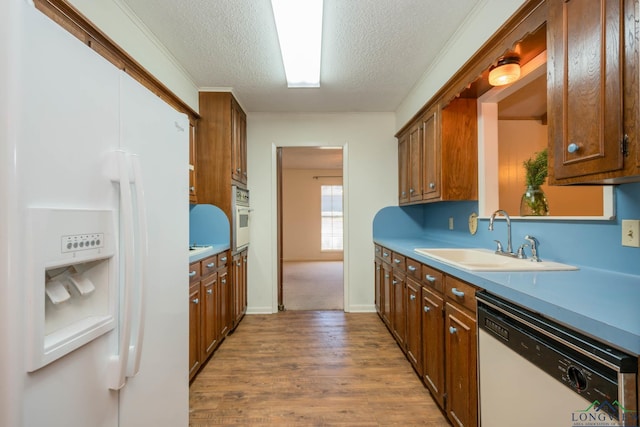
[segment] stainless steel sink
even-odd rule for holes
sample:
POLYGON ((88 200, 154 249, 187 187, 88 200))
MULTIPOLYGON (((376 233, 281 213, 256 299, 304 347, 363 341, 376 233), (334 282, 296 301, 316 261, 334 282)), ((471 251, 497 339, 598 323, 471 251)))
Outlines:
POLYGON ((577 270, 577 267, 565 264, 550 261, 534 262, 528 259, 520 259, 496 254, 492 251, 485 249, 463 248, 418 248, 414 250, 420 254, 426 256, 462 269, 474 271, 550 271, 577 270))

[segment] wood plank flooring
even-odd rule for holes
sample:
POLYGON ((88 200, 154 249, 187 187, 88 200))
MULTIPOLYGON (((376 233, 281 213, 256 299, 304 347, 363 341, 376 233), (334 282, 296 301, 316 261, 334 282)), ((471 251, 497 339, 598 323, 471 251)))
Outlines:
POLYGON ((289 311, 270 315, 247 315, 232 335, 228 336, 190 387, 190 427, 219 425, 234 426, 379 426, 403 425, 449 426, 449 424, 378 316, 372 313, 347 313, 336 311, 289 311))

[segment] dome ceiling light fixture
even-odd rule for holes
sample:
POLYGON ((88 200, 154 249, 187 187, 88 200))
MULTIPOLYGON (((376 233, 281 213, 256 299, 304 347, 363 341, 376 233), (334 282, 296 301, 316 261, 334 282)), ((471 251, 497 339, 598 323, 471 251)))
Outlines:
POLYGON ((521 74, 520 63, 520 59, 516 56, 509 56, 499 59, 496 65, 491 67, 488 80, 492 86, 503 86, 514 82, 519 79, 521 74))

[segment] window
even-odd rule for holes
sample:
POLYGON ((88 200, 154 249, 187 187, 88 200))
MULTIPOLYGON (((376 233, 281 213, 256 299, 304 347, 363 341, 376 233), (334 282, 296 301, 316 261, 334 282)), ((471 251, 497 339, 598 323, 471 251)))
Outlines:
POLYGON ((328 251, 334 250, 339 251, 343 251, 343 209, 342 205, 343 191, 342 185, 321 185, 321 250, 328 251))

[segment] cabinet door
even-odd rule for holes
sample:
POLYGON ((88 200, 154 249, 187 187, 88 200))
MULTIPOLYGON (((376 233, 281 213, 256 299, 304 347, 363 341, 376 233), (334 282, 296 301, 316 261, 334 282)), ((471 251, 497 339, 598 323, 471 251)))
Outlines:
POLYGON ((192 204, 197 204, 196 187, 196 123, 194 120, 190 120, 189 147, 189 202, 192 204))
POLYGON ((231 293, 229 289, 228 276, 228 271, 226 267, 218 271, 219 292, 217 297, 219 297, 217 306, 218 308, 218 316, 217 321, 219 332, 218 336, 221 341, 226 336, 229 331, 231 309, 230 309, 232 301, 230 299, 231 293))
POLYGON ((216 294, 218 290, 217 285, 217 274, 214 273, 202 281, 201 292, 202 302, 201 317, 201 346, 202 352, 201 359, 203 363, 211 355, 217 344, 217 336, 218 332, 217 323, 217 296, 216 294))
POLYGON ((422 119, 423 139, 423 156, 422 160, 423 168, 423 198, 426 200, 440 198, 441 192, 441 169, 440 154, 441 150, 440 143, 440 128, 439 117, 440 119, 439 105, 436 105, 425 113, 422 119))
POLYGON ((246 304, 246 255, 247 251, 244 251, 233 256, 232 262, 233 264, 232 279, 233 283, 231 290, 233 293, 233 311, 232 315, 234 328, 239 323, 245 312, 246 304))
POLYGON ((409 137, 407 133, 398 138, 398 165, 399 203, 404 204, 409 203, 409 137))
POLYGON ((406 306, 406 344, 407 356, 419 375, 422 376, 422 358, 421 333, 422 329, 421 302, 421 285, 413 278, 406 276, 406 289, 407 293, 406 306))
POLYGON ((444 356, 445 352, 444 339, 444 313, 443 298, 425 287, 422 287, 422 330, 423 376, 423 380, 442 409, 444 405, 445 375, 444 356))
POLYGON ((233 99, 231 99, 231 165, 232 169, 231 171, 233 180, 246 184, 247 180, 246 161, 246 117, 239 104, 233 99))
POLYGON ((375 303, 376 311, 380 317, 382 315, 382 304, 381 299, 382 295, 381 290, 383 285, 382 284, 383 275, 382 266, 382 261, 376 257, 374 263, 374 275, 375 279, 374 283, 375 289, 374 291, 375 295, 375 303))
POLYGON ((621 169, 624 157, 621 148, 623 137, 623 67, 621 63, 624 57, 623 0, 553 0, 548 2, 548 62, 549 148, 550 180, 576 177, 621 169))
POLYGON ((392 285, 392 269, 390 265, 383 262, 382 265, 381 298, 382 310, 382 316, 383 320, 387 326, 391 328, 393 298, 392 285))
POLYGON ((447 414, 453 424, 459 426, 477 426, 477 408, 476 325, 475 320, 459 308, 447 302, 445 308, 446 315, 445 322, 446 388, 447 392, 446 407, 447 414))
POLYGON ((392 329, 396 340, 402 349, 406 349, 406 303, 405 299, 406 289, 405 277, 404 273, 394 269, 393 271, 392 284, 392 290, 394 295, 393 299, 392 314, 392 329))
POLYGON ((408 162, 409 170, 408 174, 409 184, 409 201, 413 202, 422 200, 423 195, 422 182, 422 124, 412 126, 409 136, 408 162))
POLYGON ((201 364, 200 355, 200 322, 201 318, 200 311, 200 283, 198 283, 191 285, 189 295, 189 378, 192 379, 201 364))

